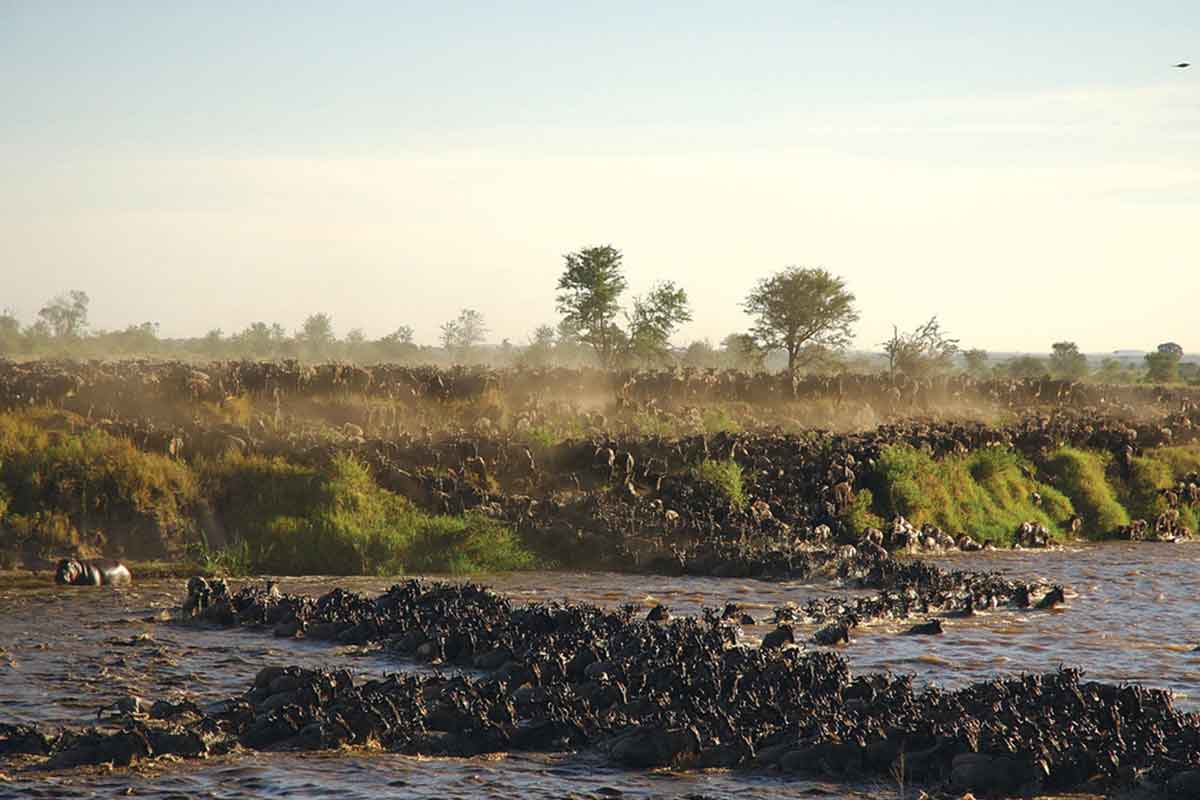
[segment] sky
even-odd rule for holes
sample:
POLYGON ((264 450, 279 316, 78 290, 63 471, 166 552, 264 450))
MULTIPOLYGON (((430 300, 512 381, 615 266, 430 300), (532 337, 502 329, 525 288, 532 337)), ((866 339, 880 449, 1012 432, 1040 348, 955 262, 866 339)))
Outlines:
POLYGON ((1090 352, 1150 348, 1169 339, 1200 352, 1200 67, 1172 69, 1178 61, 1200 62, 1200 3, 1190 0, 1131 3, 930 0, 913 9, 883 2, 481 3, 375 1, 262 3, 0 2, 0 305, 30 322, 48 298, 74 288, 89 292, 95 329, 155 321, 165 337, 231 333, 258 319, 295 329, 310 312, 329 312, 339 334, 361 327, 371 339, 408 324, 424 344, 464 306, 483 312, 494 339, 524 343, 537 325, 557 322, 553 295, 565 252, 610 243, 623 251, 632 296, 667 278, 688 291, 695 318, 675 337, 678 344, 748 329, 740 303, 757 280, 789 265, 824 267, 845 280, 861 310, 855 346, 865 350, 935 314, 964 347, 1041 353, 1063 338, 1090 352))

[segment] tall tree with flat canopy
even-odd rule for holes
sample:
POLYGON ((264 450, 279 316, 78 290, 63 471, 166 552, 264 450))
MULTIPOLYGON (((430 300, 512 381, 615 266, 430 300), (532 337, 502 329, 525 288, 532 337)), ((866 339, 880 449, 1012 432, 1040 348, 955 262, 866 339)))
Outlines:
POLYGON ((820 352, 809 348, 814 346, 831 351, 843 350, 852 338, 852 326, 860 318, 854 306, 855 296, 847 290, 843 280, 820 268, 801 268, 793 266, 759 281, 742 305, 746 312, 756 319, 751 332, 759 344, 765 350, 783 349, 788 354, 788 371, 794 373, 805 362, 805 352, 820 352))
POLYGON ((622 253, 610 245, 585 248, 565 256, 565 267, 557 285, 558 292, 556 299, 558 312, 564 315, 563 323, 574 332, 579 341, 591 346, 605 366, 612 365, 623 338, 615 323, 619 298, 628 286, 622 271, 622 253))

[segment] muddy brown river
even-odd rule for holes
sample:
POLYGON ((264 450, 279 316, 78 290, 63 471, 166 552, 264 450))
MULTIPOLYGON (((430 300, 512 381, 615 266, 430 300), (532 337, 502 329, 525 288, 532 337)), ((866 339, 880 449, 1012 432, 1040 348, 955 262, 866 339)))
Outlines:
MULTIPOLYGON (((898 637, 901 624, 860 627, 850 645, 839 648, 857 672, 885 670, 916 675, 917 682, 956 686, 1003 672, 1044 671, 1063 665, 1082 667, 1090 678, 1140 683, 1173 691, 1183 709, 1200 709, 1200 653, 1192 653, 1200 638, 1200 544, 1111 544, 1045 552, 996 552, 933 559, 945 568, 988 569, 1069 586, 1067 605, 1051 612, 991 611, 967 620, 947 620, 944 637, 898 637)), ((0 721, 83 726, 95 720, 98 710, 131 693, 149 700, 191 698, 203 704, 241 692, 264 665, 346 666, 365 674, 426 668, 376 650, 279 639, 250 630, 209 630, 176 626, 168 621, 185 596, 183 580, 137 582, 128 589, 55 588, 46 574, 44 580, 7 578, 0 588, 0 721)), ((195 762, 160 762, 132 770, 92 770, 50 773, 0 766, 0 797, 135 797, 171 798, 316 797, 548 798, 573 797, 898 797, 897 786, 878 783, 851 787, 750 772, 634 772, 610 768, 597 754, 519 755, 481 759, 435 759, 356 751, 330 754, 244 754, 195 762)), ((539 572, 478 578, 517 601, 567 600, 608 606, 665 604, 677 615, 736 602, 758 618, 769 617, 775 606, 848 591, 832 585, 594 573, 539 572)), ((385 590, 394 579, 338 578, 279 578, 284 592, 320 594, 338 586, 372 594, 385 590)), ((761 636, 771 625, 745 627, 747 638, 761 636)))

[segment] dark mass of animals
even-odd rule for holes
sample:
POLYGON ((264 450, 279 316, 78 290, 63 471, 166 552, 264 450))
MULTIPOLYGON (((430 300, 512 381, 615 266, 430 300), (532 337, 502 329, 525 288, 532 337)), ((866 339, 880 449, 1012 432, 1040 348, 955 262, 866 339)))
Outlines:
MULTIPOLYGON (((0 362, 0 408, 57 408, 75 425, 101 428, 154 452, 185 460, 235 453, 274 456, 316 466, 347 452, 367 467, 379 485, 433 513, 477 512, 502 521, 559 566, 762 579, 832 578, 854 593, 815 599, 757 619, 734 604, 693 616, 572 604, 520 605, 474 584, 401 583, 375 598, 337 589, 321 597, 286 595, 273 584, 231 590, 224 581, 193 578, 179 616, 180 625, 259 629, 277 636, 375 648, 437 666, 437 672, 374 677, 265 664, 245 693, 210 706, 130 698, 103 727, 63 730, 0 724, 0 756, 26 755, 49 769, 171 755, 192 758, 236 750, 321 750, 373 743, 404 754, 469 756, 496 752, 598 749, 623 767, 760 769, 854 780, 894 776, 949 791, 1003 794, 1108 789, 1148 781, 1179 797, 1200 796, 1200 717, 1178 711, 1164 691, 1086 681, 1077 670, 1000 677, 953 691, 914 688, 911 678, 882 674, 854 675, 833 648, 851 642, 858 627, 891 620, 908 636, 944 636, 945 622, 1001 607, 1036 616, 1067 604, 1068 589, 982 572, 948 570, 897 555, 984 549, 969 531, 947 531, 895 517, 878 528, 854 530, 846 516, 886 447, 903 443, 938 458, 993 447, 1013 450, 1034 465, 1064 444, 1108 453, 1123 472, 1146 447, 1194 442, 1200 434, 1200 390, 950 377, 921 381, 874 376, 800 377, 729 372, 450 369, 244 362, 208 364, 0 362), (808 403, 833 418, 870 407, 874 425, 798 430, 775 424, 744 425, 744 432, 688 430, 706 405, 745 402, 748 416, 808 403), (692 469, 713 460, 737 464, 744 478, 744 503, 693 477, 692 469), (298 403, 358 398, 333 427, 296 424, 298 403), (623 425, 638 414, 683 428, 675 435, 648 434, 623 425), (210 414, 245 398, 254 412, 241 421, 215 423, 210 414), (541 425, 571 417, 576 433, 550 442, 535 435, 541 425), (768 625, 759 642, 747 639, 743 626, 768 625)), ((1178 538, 1180 507, 1200 505, 1200 474, 1162 491, 1167 511, 1122 531, 1130 539, 1178 538)), ((1024 548, 1051 544, 1046 529, 1028 521, 1014 535, 1024 548)))

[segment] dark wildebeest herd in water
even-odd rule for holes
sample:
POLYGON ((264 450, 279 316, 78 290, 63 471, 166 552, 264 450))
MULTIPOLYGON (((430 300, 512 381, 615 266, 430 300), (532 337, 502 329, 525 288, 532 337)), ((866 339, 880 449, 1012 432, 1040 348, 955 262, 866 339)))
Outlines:
MULTIPOLYGON (((1156 785, 1172 797, 1200 797, 1200 716, 1176 709, 1164 691, 1087 681, 1069 667, 1049 674, 1002 676, 953 691, 914 688, 911 678, 882 674, 853 675, 835 648, 851 642, 855 627, 903 619, 909 636, 940 635, 941 621, 1003 607, 1036 616, 1065 603, 1068 588, 923 563, 918 554, 989 548, 969 531, 947 531, 897 518, 857 531, 846 516, 886 448, 902 443, 936 458, 994 448, 1013 450, 1033 464, 1063 445, 1105 452, 1120 473, 1145 449, 1200 439, 1200 390, 949 377, 919 381, 878 376, 800 377, 745 373, 455 369, 245 362, 211 364, 0 362, 0 408, 48 407, 77 426, 98 428, 175 459, 209 458, 232 451, 317 464, 351 453, 382 486, 432 513, 480 513, 501 521, 560 567, 767 579, 830 579, 858 593, 779 607, 764 620, 735 605, 679 617, 666 607, 606 609, 577 603, 519 605, 473 583, 400 582, 376 598, 336 589, 320 597, 284 595, 273 582, 232 588, 222 579, 191 578, 176 624, 254 629, 280 637, 371 646, 447 670, 376 678, 266 664, 244 693, 212 706, 131 698, 103 728, 56 730, 0 724, 0 754, 51 770, 172 755, 193 758, 245 748, 320 750, 374 743, 405 754, 469 756, 497 752, 599 750, 626 767, 759 769, 858 780, 896 775, 936 791, 1012 794, 1156 785), (690 471, 708 459, 737 463, 744 476, 744 502, 735 502, 690 471), (714 433, 704 421, 711 408, 733 409, 737 424, 714 433), (744 638, 744 625, 771 625, 759 643, 744 638), (236 423, 225 410, 250 408, 236 423)), ((1178 510, 1200 505, 1200 474, 1163 489, 1163 512, 1123 527, 1126 538, 1174 541, 1189 536, 1178 510)), ((55 577, 68 584, 127 581, 114 564, 67 558, 55 577)), ((1014 532, 1015 543, 1031 549, 1051 544, 1046 528, 1030 521, 1014 532)))

